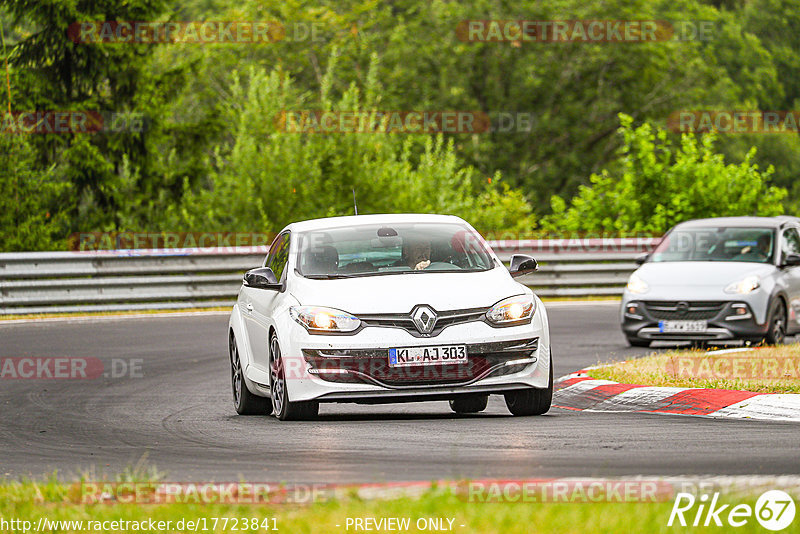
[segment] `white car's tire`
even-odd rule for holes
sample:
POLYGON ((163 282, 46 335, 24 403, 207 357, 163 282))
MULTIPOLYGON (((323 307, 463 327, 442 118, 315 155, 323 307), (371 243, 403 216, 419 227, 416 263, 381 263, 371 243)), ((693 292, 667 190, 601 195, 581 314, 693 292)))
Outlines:
POLYGON ((553 388, 553 366, 550 361, 549 384, 547 388, 530 388, 508 392, 504 394, 507 407, 512 414, 516 416, 522 416, 541 415, 549 411, 552 402, 553 388))
POLYGON ((229 350, 231 366, 231 377, 234 405, 236 412, 240 415, 269 415, 272 411, 272 406, 269 399, 255 395, 249 391, 246 385, 238 349, 235 337, 231 332, 229 339, 229 350))
POLYGON ((486 409, 488 402, 488 395, 463 395, 450 400, 449 405, 453 412, 460 414, 465 414, 478 413, 486 409))
POLYGON ((284 364, 277 336, 273 334, 270 343, 270 359, 272 410, 276 418, 282 421, 312 419, 318 417, 319 403, 314 401, 296 402, 289 401, 288 394, 288 387, 284 364))

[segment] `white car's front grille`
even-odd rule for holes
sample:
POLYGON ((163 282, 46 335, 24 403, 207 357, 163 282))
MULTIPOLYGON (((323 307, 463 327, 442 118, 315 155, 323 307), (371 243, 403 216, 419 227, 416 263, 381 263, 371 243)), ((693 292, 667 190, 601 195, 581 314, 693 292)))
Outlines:
POLYGON ((437 316, 433 330, 428 334, 421 333, 417 327, 412 317, 413 311, 405 314, 355 314, 365 326, 401 328, 416 337, 434 337, 450 326, 483 320, 489 307, 436 312, 437 316))

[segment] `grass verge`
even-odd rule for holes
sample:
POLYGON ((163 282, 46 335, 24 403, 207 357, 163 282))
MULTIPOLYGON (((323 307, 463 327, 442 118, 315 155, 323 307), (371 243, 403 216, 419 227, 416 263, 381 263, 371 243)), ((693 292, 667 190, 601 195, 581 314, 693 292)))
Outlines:
POLYGON ((764 347, 746 351, 719 353, 713 351, 677 350, 654 354, 628 361, 606 365, 588 371, 588 375, 594 378, 629 384, 741 390, 765 393, 800 393, 800 343, 774 347, 764 347))
MULTIPOLYGON (((363 500, 356 497, 304 505, 234 505, 177 503, 153 505, 131 504, 77 504, 71 496, 72 487, 52 480, 44 482, 0 483, 0 522, 13 520, 28 521, 30 529, 42 532, 176 532, 180 531, 217 532, 272 532, 311 533, 356 532, 353 521, 357 518, 409 518, 410 528, 401 531, 449 531, 459 533, 507 533, 554 532, 565 533, 674 532, 676 528, 667 526, 673 502, 671 497, 659 502, 633 503, 596 503, 574 502, 544 503, 476 503, 447 489, 430 489, 417 498, 405 497, 389 500, 363 500), (164 522, 157 530, 134 525, 103 523, 114 521, 143 522, 142 521, 164 522), (441 528, 417 528, 429 518, 438 519, 441 528), (48 521, 41 527, 40 518, 48 521)), ((738 532, 764 532, 753 517, 738 532)), ((755 497, 729 500, 723 495, 722 502, 755 504, 755 497)), ((678 531, 705 531, 709 528, 690 528, 678 531)), ((719 526, 709 530, 722 531, 719 526)), ((694 519, 694 510, 688 521, 694 519)))

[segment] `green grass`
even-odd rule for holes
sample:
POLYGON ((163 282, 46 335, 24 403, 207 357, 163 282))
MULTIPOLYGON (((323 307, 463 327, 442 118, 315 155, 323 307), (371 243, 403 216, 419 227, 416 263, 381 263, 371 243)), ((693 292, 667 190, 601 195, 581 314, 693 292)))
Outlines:
MULTIPOLYGON (((279 532, 302 533, 355 532, 352 526, 346 530, 347 518, 374 518, 407 517, 413 522, 409 532, 418 532, 412 525, 420 518, 453 518, 453 533, 487 532, 518 533, 540 532, 567 533, 699 532, 704 531, 725 532, 724 528, 676 528, 667 526, 673 500, 652 503, 472 503, 446 488, 430 489, 418 498, 403 497, 391 500, 363 500, 353 495, 341 499, 307 505, 222 505, 176 504, 149 505, 133 504, 81 504, 74 485, 61 484, 54 477, 43 482, 24 481, 0 483, 0 518, 28 520, 36 524, 41 516, 53 521, 81 520, 86 521, 141 520, 170 521, 175 525, 181 520, 205 521, 209 532, 215 518, 230 518, 228 529, 223 529, 220 520, 216 532, 233 532, 233 517, 275 521, 279 532)), ((752 518, 744 528, 736 528, 737 532, 764 532, 752 518)), ((724 502, 755 504, 755 498, 728 500, 724 502)), ((136 531, 120 529, 116 532, 136 531)), ((68 529, 59 532, 73 532, 68 529)))
POLYGON ((750 351, 716 355, 712 352, 693 350, 677 350, 654 354, 589 370, 588 375, 594 378, 629 384, 741 390, 765 393, 800 393, 800 343, 775 347, 763 347, 750 351))

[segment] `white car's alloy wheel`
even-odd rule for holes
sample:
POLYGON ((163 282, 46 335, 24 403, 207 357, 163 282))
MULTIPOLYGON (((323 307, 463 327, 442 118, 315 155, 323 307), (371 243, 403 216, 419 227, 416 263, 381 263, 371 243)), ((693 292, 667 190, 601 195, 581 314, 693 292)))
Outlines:
POLYGON ((288 397, 286 371, 277 337, 273 335, 270 341, 270 352, 271 358, 270 363, 272 408, 275 416, 280 420, 289 420, 312 419, 318 415, 319 403, 314 401, 298 402, 289 402, 288 397))
POLYGON ((277 339, 274 335, 271 341, 270 351, 272 356, 271 365, 271 392, 273 411, 279 418, 283 411, 283 402, 285 391, 285 373, 283 367, 283 363, 277 339))

